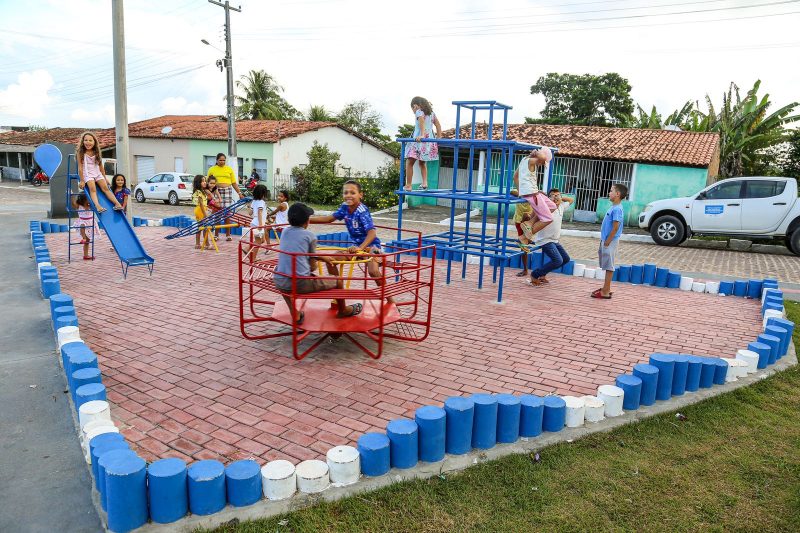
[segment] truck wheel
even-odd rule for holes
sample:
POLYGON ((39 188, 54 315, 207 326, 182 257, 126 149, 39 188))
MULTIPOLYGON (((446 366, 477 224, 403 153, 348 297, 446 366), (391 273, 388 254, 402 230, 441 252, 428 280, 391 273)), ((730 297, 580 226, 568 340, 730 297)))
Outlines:
POLYGON ((800 227, 791 234, 786 237, 787 248, 794 254, 800 256, 800 227))
POLYGON ((651 227, 651 235, 656 244, 664 246, 676 246, 685 240, 686 228, 681 220, 674 216, 668 215, 664 215, 655 220, 651 227))

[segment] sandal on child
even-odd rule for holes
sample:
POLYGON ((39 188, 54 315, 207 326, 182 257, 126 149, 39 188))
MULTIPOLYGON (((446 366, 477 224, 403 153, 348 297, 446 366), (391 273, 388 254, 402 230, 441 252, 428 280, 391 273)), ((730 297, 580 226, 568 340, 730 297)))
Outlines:
POLYGON ((92 256, 84 256, 83 259, 86 260, 93 260, 96 259, 92 256))
POLYGON ((355 303, 351 305, 352 309, 350 313, 348 314, 342 314, 336 315, 340 318, 350 317, 358 315, 362 312, 364 306, 360 303, 355 303))
POLYGON ((106 209, 102 207, 97 207, 97 210, 98 214, 102 213, 106 211, 106 209))
POLYGON ((296 321, 296 325, 298 325, 298 326, 302 324, 305 316, 303 311, 300 311, 299 314, 298 318, 296 321))
POLYGON ((532 286, 534 286, 538 287, 544 285, 544 283, 538 278, 534 278, 532 275, 530 281, 532 286))
POLYGON ((607 295, 602 295, 602 293, 601 289, 597 289, 591 293, 591 297, 597 299, 611 299, 611 294, 607 295))
POLYGON ((428 190, 428 186, 421 186, 417 189, 419 190, 426 191, 428 190))
POLYGON ((225 240, 229 242, 233 240, 232 237, 228 236, 225 240))
POLYGON ((124 209, 123 206, 119 205, 118 206, 114 206, 113 209, 116 211, 122 211, 124 209))
POLYGON ((515 277, 524 277, 528 275, 528 272, 526 271, 521 271, 515 275, 517 276, 515 277))

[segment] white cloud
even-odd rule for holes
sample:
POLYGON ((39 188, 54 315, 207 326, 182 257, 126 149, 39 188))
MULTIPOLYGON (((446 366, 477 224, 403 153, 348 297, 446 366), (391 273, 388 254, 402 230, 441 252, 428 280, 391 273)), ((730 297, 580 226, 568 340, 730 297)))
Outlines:
POLYGON ((101 124, 112 123, 114 122, 115 112, 113 105, 105 105, 90 110, 83 108, 74 109, 70 115, 73 120, 83 123, 89 123, 97 125, 101 124))
POLYGON ((48 71, 41 69, 30 72, 23 72, 18 77, 17 83, 9 84, 5 90, 0 90, 0 109, 3 113, 29 119, 38 119, 45 115, 45 106, 52 100, 48 93, 53 86, 54 80, 48 71))
POLYGON ((176 97, 172 96, 164 99, 160 102, 160 109, 166 114, 182 115, 205 114, 213 113, 214 111, 209 110, 209 105, 195 101, 188 102, 187 99, 181 96, 176 97))

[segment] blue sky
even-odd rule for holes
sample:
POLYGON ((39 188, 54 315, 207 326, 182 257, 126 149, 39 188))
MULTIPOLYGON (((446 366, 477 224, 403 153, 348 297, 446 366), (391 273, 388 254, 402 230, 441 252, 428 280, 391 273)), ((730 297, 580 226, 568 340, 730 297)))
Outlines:
MULTIPOLYGON (((445 128, 455 120, 449 104, 454 99, 495 99, 514 106, 510 119, 518 123, 543 107, 543 97, 529 93, 530 85, 547 72, 596 73, 617 72, 631 81, 633 98, 647 108, 654 104, 666 115, 689 99, 702 99, 708 92, 717 102, 731 80, 745 90, 758 78, 777 106, 800 100, 800 71, 795 66, 800 44, 796 29, 800 21, 800 1, 654 0, 648 2, 620 0, 466 1, 446 0, 396 3, 353 0, 241 0, 242 13, 231 13, 235 77, 254 69, 265 69, 286 88, 285 97, 301 111, 315 103, 335 111, 351 100, 367 99, 383 114, 386 132, 395 133, 397 125, 413 121, 408 101, 419 94, 431 100, 445 128)), ((113 126, 113 84, 110 0, 0 0, 0 125, 28 125, 98 127, 113 126)), ((125 9, 130 121, 168 114, 224 114, 225 76, 213 65, 222 53, 199 42, 202 38, 223 49, 223 10, 203 0, 126 0, 125 9)))

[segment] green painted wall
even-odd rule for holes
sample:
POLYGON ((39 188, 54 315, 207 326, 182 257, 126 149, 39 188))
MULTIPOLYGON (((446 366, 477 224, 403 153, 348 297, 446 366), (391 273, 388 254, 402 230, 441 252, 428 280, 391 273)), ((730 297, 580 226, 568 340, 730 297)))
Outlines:
MULTIPOLYGON (((434 189, 438 188, 438 178, 439 176, 440 160, 427 162, 428 178, 428 183, 429 189, 434 189)), ((409 206, 412 207, 422 205, 436 205, 436 198, 413 197, 409 196, 408 199, 409 206)), ((414 184, 415 190, 418 186, 414 184)))
MULTIPOLYGON (((707 169, 643 164, 636 164, 634 184, 632 197, 622 203, 625 214, 625 225, 638 225, 638 216, 648 203, 657 200, 687 196, 700 191, 706 186, 707 178, 707 169)), ((610 205, 610 201, 606 198, 599 199, 596 213, 598 222, 603 218, 610 205)))
MULTIPOLYGON (((267 166, 266 186, 271 189, 273 185, 274 166, 273 161, 273 145, 269 143, 237 142, 237 155, 244 159, 244 176, 248 177, 253 167, 253 159, 267 159, 267 166)), ((204 156, 214 156, 218 153, 227 153, 227 141, 191 140, 189 144, 189 154, 190 160, 186 166, 194 173, 204 172, 204 156)))

